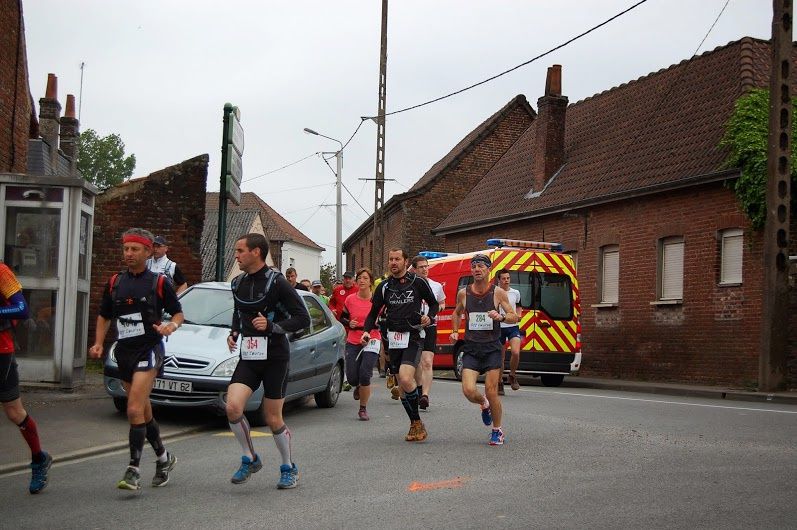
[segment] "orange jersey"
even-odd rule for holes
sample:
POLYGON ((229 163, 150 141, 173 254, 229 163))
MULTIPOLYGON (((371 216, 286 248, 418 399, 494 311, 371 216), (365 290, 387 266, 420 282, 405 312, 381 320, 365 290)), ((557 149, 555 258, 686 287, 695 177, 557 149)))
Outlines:
MULTIPOLYGON (((0 263, 0 302, 3 305, 9 305, 9 299, 14 295, 22 290, 22 287, 13 273, 6 264, 0 263)), ((10 329, 6 329, 0 332, 0 354, 10 354, 14 352, 14 344, 12 334, 10 329)))

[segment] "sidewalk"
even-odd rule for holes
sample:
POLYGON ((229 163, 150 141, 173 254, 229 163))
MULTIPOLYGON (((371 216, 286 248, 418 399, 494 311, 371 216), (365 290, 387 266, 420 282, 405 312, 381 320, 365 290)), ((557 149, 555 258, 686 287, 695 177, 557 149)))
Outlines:
MULTIPOLYGON (((38 423, 43 447, 53 455, 54 459, 61 462, 128 448, 128 425, 125 415, 116 411, 112 402, 105 392, 101 374, 87 374, 87 382, 73 392, 30 386, 22 387, 22 397, 25 407, 38 423)), ((571 391, 578 389, 600 389, 661 395, 797 405, 797 392, 763 393, 719 387, 597 378, 575 376, 566 378, 561 387, 550 390, 571 391)), ((159 410, 157 415, 164 440, 225 425, 224 420, 200 411, 187 411, 159 410)), ((27 468, 29 461, 28 449, 14 425, 6 420, 0 422, 0 439, 6 441, 6 450, 0 453, 0 475, 27 468)), ((520 377, 523 386, 543 388, 539 379, 520 377)), ((435 371, 435 377, 453 379, 453 371, 435 371)))
MULTIPOLYGON (((24 407, 37 423, 43 449, 49 452, 55 460, 61 462, 128 448, 128 423, 125 414, 117 412, 112 401, 104 391, 102 374, 88 373, 85 384, 70 392, 38 386, 22 385, 21 396, 24 407)), ((4 440, 5 451, 0 452, 0 475, 27 468, 30 462, 30 453, 16 426, 4 418, 0 423, 0 439, 4 440)), ((218 420, 212 416, 189 413, 176 413, 172 411, 159 411, 157 415, 163 439, 167 440, 218 425, 218 420)), ((119 465, 127 461, 123 457, 119 465)))

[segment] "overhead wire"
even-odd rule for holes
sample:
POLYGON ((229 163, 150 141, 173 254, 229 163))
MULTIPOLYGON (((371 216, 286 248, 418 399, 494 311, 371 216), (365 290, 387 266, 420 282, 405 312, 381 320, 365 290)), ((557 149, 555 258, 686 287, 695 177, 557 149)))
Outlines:
POLYGON ((315 152, 313 153, 293 162, 290 163, 252 178, 242 180, 242 182, 248 182, 280 171, 297 164, 314 156, 319 154, 319 152, 315 152))

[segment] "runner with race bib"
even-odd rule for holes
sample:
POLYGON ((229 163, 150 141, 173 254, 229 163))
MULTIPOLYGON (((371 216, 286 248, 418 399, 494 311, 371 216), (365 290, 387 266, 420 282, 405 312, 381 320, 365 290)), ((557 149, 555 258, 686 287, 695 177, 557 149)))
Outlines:
POLYGON ((518 319, 515 309, 509 302, 506 291, 489 282, 491 260, 485 254, 475 254, 471 259, 471 271, 474 281, 471 285, 458 291, 456 307, 452 315, 452 331, 450 339, 453 345, 459 340, 459 326, 462 318, 467 317, 464 341, 462 379, 463 394, 473 403, 480 405, 482 421, 487 426, 492 426, 489 445, 504 445, 504 433, 502 429, 502 406, 498 392, 498 385, 503 368, 503 360, 500 339, 500 323, 515 324, 518 319), (479 392, 476 386, 477 379, 480 374, 486 374, 484 382, 486 397, 479 392))
POLYGON ((363 338, 363 325, 371 308, 371 287, 373 283, 373 276, 369 268, 363 268, 357 271, 355 280, 358 288, 357 292, 348 296, 344 301, 340 321, 347 330, 346 359, 347 380, 354 388, 353 398, 360 401, 358 416, 360 420, 366 421, 370 420, 366 408, 371 392, 371 377, 380 352, 381 336, 377 329, 368 341, 363 338))
POLYGON ((231 352, 236 351, 240 340, 240 359, 232 376, 227 395, 226 412, 229 425, 243 451, 240 467, 231 478, 231 483, 240 484, 247 481, 251 474, 262 469, 262 461, 254 449, 249 425, 244 414, 244 408, 251 395, 263 384, 265 419, 270 428, 282 460, 277 488, 288 489, 296 487, 298 480, 298 469, 291 456, 291 433, 283 420, 282 414, 289 367, 290 349, 287 334, 309 327, 310 319, 307 309, 296 291, 282 274, 269 268, 265 261, 268 251, 268 242, 262 234, 251 233, 240 237, 235 244, 235 258, 243 273, 230 282, 234 300, 234 308, 231 329, 227 342, 231 352))
POLYGON ((424 441, 427 437, 427 432, 419 414, 419 395, 415 380, 416 371, 421 357, 422 345, 420 330, 432 323, 439 309, 439 305, 428 283, 411 272, 407 272, 408 257, 402 249, 394 248, 388 252, 388 266, 391 276, 380 284, 372 297, 372 306, 364 325, 364 339, 370 341, 370 333, 376 326, 376 319, 383 307, 385 308, 386 325, 391 373, 398 374, 399 384, 404 393, 401 401, 411 422, 410 430, 405 437, 405 441, 424 441), (429 309, 427 315, 422 313, 422 301, 428 304, 429 309))

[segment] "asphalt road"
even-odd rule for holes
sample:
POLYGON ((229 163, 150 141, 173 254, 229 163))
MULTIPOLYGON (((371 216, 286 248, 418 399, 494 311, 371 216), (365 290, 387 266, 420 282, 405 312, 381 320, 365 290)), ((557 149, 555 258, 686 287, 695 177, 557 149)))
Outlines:
MULTIPOLYGON (((296 490, 277 491, 278 454, 266 428, 254 441, 266 465, 245 484, 234 486, 228 481, 240 460, 238 445, 219 421, 218 428, 171 441, 167 446, 179 458, 169 486, 159 489, 147 487, 138 495, 114 489, 126 466, 126 451, 54 465, 49 488, 35 497, 26 493, 27 472, 0 477, 3 522, 15 528, 249 528, 258 527, 311 528, 610 528, 793 528, 797 517, 797 407, 762 403, 729 403, 711 399, 664 397, 601 390, 530 387, 505 396, 506 446, 487 446, 488 429, 481 424, 478 408, 464 400, 456 382, 435 381, 431 409, 422 415, 431 436, 426 442, 414 444, 403 441, 409 423, 399 402, 390 400, 382 379, 375 379, 378 391, 369 408, 371 422, 356 420, 357 406, 346 392, 333 410, 316 409, 312 401, 292 406, 285 417, 293 433, 294 459, 300 468, 300 485, 296 490)), ((147 447, 141 469, 147 485, 154 470, 152 451, 147 447)))

